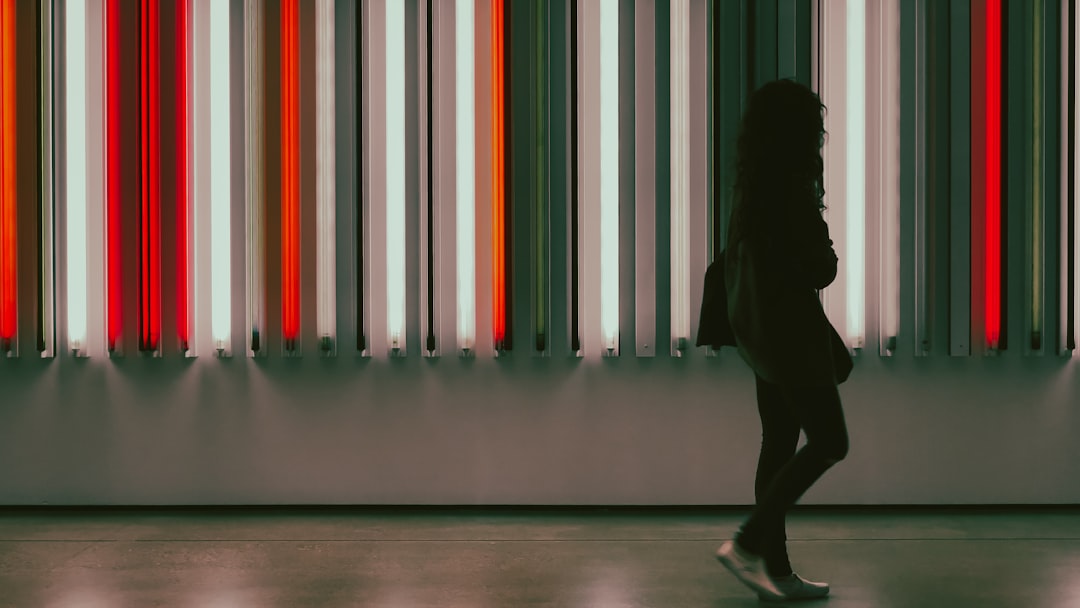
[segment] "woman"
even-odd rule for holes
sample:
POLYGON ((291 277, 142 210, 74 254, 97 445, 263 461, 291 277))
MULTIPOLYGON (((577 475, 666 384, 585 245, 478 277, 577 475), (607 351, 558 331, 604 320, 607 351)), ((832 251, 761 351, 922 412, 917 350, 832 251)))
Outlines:
POLYGON ((851 357, 825 315, 817 292, 831 283, 837 273, 837 259, 822 216, 823 180, 824 107, 813 91, 788 79, 767 84, 752 95, 742 121, 737 144, 737 173, 724 270, 729 317, 740 355, 754 371, 763 436, 755 483, 756 507, 733 540, 723 544, 716 557, 744 583, 766 600, 821 598, 830 592, 827 584, 807 581, 793 572, 786 549, 785 514, 827 469, 847 456, 848 438, 837 386, 851 372, 851 357), (800 430, 806 433, 808 443, 796 453, 800 430))

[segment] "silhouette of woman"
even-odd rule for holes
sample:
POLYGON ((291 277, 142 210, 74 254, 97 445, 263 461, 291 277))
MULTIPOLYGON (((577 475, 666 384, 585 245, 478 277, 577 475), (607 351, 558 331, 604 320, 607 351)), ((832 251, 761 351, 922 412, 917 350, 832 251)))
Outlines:
POLYGON ((823 216, 823 178, 824 108, 818 96, 805 86, 787 79, 766 84, 751 96, 741 124, 737 143, 736 180, 724 271, 729 317, 739 353, 755 373, 758 405, 763 436, 755 483, 756 506, 733 540, 721 545, 716 558, 763 599, 777 600, 825 597, 829 591, 828 584, 806 581, 793 572, 786 550, 785 513, 825 471, 848 454, 848 436, 837 385, 845 380, 853 367, 849 353, 825 315, 817 293, 836 277, 837 261, 823 216), (808 443, 796 453, 800 431, 805 432, 808 443))

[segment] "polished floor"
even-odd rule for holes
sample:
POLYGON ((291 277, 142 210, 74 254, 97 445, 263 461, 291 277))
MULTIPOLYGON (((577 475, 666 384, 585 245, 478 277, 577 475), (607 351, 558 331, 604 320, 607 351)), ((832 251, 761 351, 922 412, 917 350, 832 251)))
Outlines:
MULTIPOLYGON (((648 511, 614 510, 188 510, 0 511, 0 607, 305 607, 632 608, 735 607, 763 605, 713 560, 714 549, 734 532, 743 514, 740 510, 648 511)), ((833 597, 801 605, 835 608, 1080 608, 1080 509, 896 510, 807 509, 793 514, 789 522, 790 550, 796 569, 807 577, 832 583, 833 597)))

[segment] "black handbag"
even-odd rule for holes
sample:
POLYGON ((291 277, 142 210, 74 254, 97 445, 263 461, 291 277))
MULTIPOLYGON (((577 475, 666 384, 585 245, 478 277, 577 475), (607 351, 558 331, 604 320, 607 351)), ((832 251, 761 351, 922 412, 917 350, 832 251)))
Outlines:
POLYGON ((721 251, 707 269, 704 281, 703 297, 699 320, 699 328, 696 341, 696 346, 710 346, 717 350, 722 346, 736 346, 735 337, 728 316, 728 310, 724 271, 725 252, 721 251))

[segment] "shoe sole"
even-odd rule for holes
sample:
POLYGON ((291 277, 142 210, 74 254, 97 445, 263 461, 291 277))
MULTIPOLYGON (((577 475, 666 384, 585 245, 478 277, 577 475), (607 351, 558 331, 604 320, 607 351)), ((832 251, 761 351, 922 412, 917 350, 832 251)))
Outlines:
POLYGON ((741 582, 757 594, 759 598, 768 601, 784 601, 788 599, 782 595, 778 595, 771 590, 743 576, 740 568, 735 564, 729 561, 727 557, 718 553, 715 556, 717 560, 741 582))

